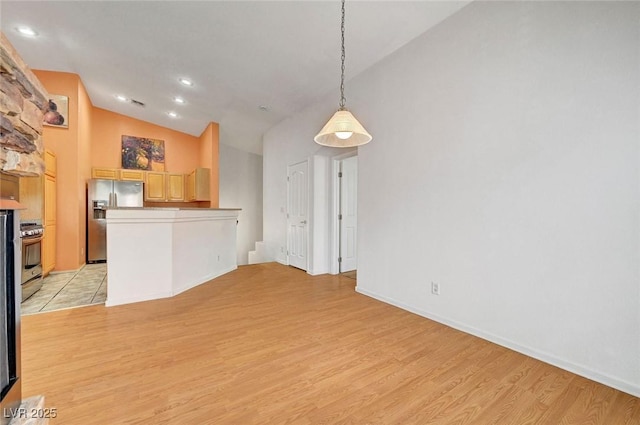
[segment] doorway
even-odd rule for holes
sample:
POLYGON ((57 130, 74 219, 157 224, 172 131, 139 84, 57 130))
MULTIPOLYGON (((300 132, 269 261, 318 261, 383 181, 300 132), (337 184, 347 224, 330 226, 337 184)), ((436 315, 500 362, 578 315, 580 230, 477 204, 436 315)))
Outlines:
POLYGON ((333 158, 333 173, 335 177, 333 185, 334 200, 333 229, 334 241, 332 249, 331 272, 335 274, 349 272, 355 273, 357 269, 357 198, 358 176, 358 161, 357 152, 352 152, 333 158))
POLYGON ((294 267, 307 271, 308 269, 308 222, 309 216, 308 207, 309 193, 308 182, 308 161, 304 161, 299 163, 287 166, 287 252, 288 264, 294 267))

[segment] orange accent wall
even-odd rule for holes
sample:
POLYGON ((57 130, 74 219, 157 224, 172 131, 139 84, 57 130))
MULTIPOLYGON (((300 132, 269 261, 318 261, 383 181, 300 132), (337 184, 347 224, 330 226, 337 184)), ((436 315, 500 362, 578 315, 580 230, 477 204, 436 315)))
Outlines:
POLYGON ((208 168, 211 170, 210 177, 210 208, 219 208, 219 124, 211 121, 200 137, 200 149, 199 154, 200 158, 198 166, 201 167, 208 168))
POLYGON ((78 183, 82 177, 78 167, 80 161, 79 146, 79 128, 83 126, 79 120, 78 110, 80 78, 75 74, 58 72, 33 70, 33 72, 50 94, 63 95, 69 97, 68 128, 44 126, 43 137, 44 147, 56 153, 57 165, 57 174, 56 178, 57 192, 56 208, 57 212, 56 223, 57 232, 56 243, 56 263, 55 270, 76 270, 85 262, 79 260, 81 248, 80 239, 80 229, 83 218, 80 212, 81 208, 78 202, 78 183))
MULTIPOLYGON (((211 122, 199 138, 99 108, 94 107, 79 76, 75 74, 50 71, 34 70, 35 74, 49 93, 69 96, 68 129, 45 126, 43 137, 45 147, 57 155, 57 218, 56 271, 76 270, 86 262, 86 180, 90 178, 92 167, 121 168, 121 135, 128 135, 165 140, 165 171, 189 174, 196 167, 211 168, 211 207, 218 207, 219 187, 218 157, 219 127, 217 123, 211 122)), ((193 206, 208 207, 210 203, 193 203, 177 204, 173 203, 160 206, 193 206)))
POLYGON ((165 145, 165 171, 180 173, 188 173, 198 166, 199 162, 198 158, 200 146, 200 138, 159 126, 100 108, 93 108, 93 127, 91 145, 91 162, 93 166, 116 168, 121 168, 121 136, 126 135, 163 140, 165 145))
POLYGON ((78 80, 78 122, 79 126, 78 133, 78 162, 77 167, 78 171, 77 194, 79 200, 82 200, 78 204, 78 213, 80 218, 78 224, 78 243, 81 249, 77 252, 78 258, 78 264, 83 265, 86 261, 86 223, 85 219, 86 215, 87 203, 84 201, 86 196, 86 182, 91 176, 91 148, 90 143, 92 139, 93 106, 86 90, 81 80, 78 80))

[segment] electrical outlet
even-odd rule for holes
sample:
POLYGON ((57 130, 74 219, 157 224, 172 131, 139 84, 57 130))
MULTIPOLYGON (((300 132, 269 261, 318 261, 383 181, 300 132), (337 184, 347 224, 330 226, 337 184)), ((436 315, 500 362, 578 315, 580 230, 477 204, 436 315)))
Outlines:
POLYGON ((436 282, 432 282, 431 285, 431 290, 432 294, 436 295, 440 295, 440 285, 437 283, 436 282))
POLYGON ((284 248, 282 245, 280 250, 282 254, 283 252, 284 254, 284 248))

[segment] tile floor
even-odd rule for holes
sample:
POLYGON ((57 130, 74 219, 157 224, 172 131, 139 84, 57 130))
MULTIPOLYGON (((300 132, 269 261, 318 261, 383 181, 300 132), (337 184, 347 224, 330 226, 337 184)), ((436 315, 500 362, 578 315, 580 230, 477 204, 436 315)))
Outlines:
POLYGON ((56 273, 50 274, 43 280, 43 285, 41 289, 21 304, 22 315, 93 304, 104 303, 106 299, 107 281, 107 268, 105 262, 97 264, 87 264, 77 271, 56 273))

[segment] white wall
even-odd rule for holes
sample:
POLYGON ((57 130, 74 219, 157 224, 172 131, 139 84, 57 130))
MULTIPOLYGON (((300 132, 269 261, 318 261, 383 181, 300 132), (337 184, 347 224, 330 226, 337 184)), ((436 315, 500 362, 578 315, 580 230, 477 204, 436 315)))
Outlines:
MULTIPOLYGON (((373 136, 373 142, 359 149, 358 291, 426 316, 640 396, 640 151, 640 55, 640 4, 632 2, 474 2, 347 84, 348 105, 373 136), (440 283, 441 296, 430 294, 431 281, 440 283)), ((279 208, 286 196, 285 163, 318 152, 311 139, 335 106, 326 98, 265 134, 264 175, 264 237, 275 246, 286 241, 279 208)))
POLYGON ((219 202, 220 208, 241 208, 238 227, 237 256, 238 265, 244 265, 248 263, 248 252, 255 249, 255 242, 262 240, 263 221, 262 216, 262 186, 263 174, 262 156, 246 152, 224 144, 219 144, 219 151, 219 202))

